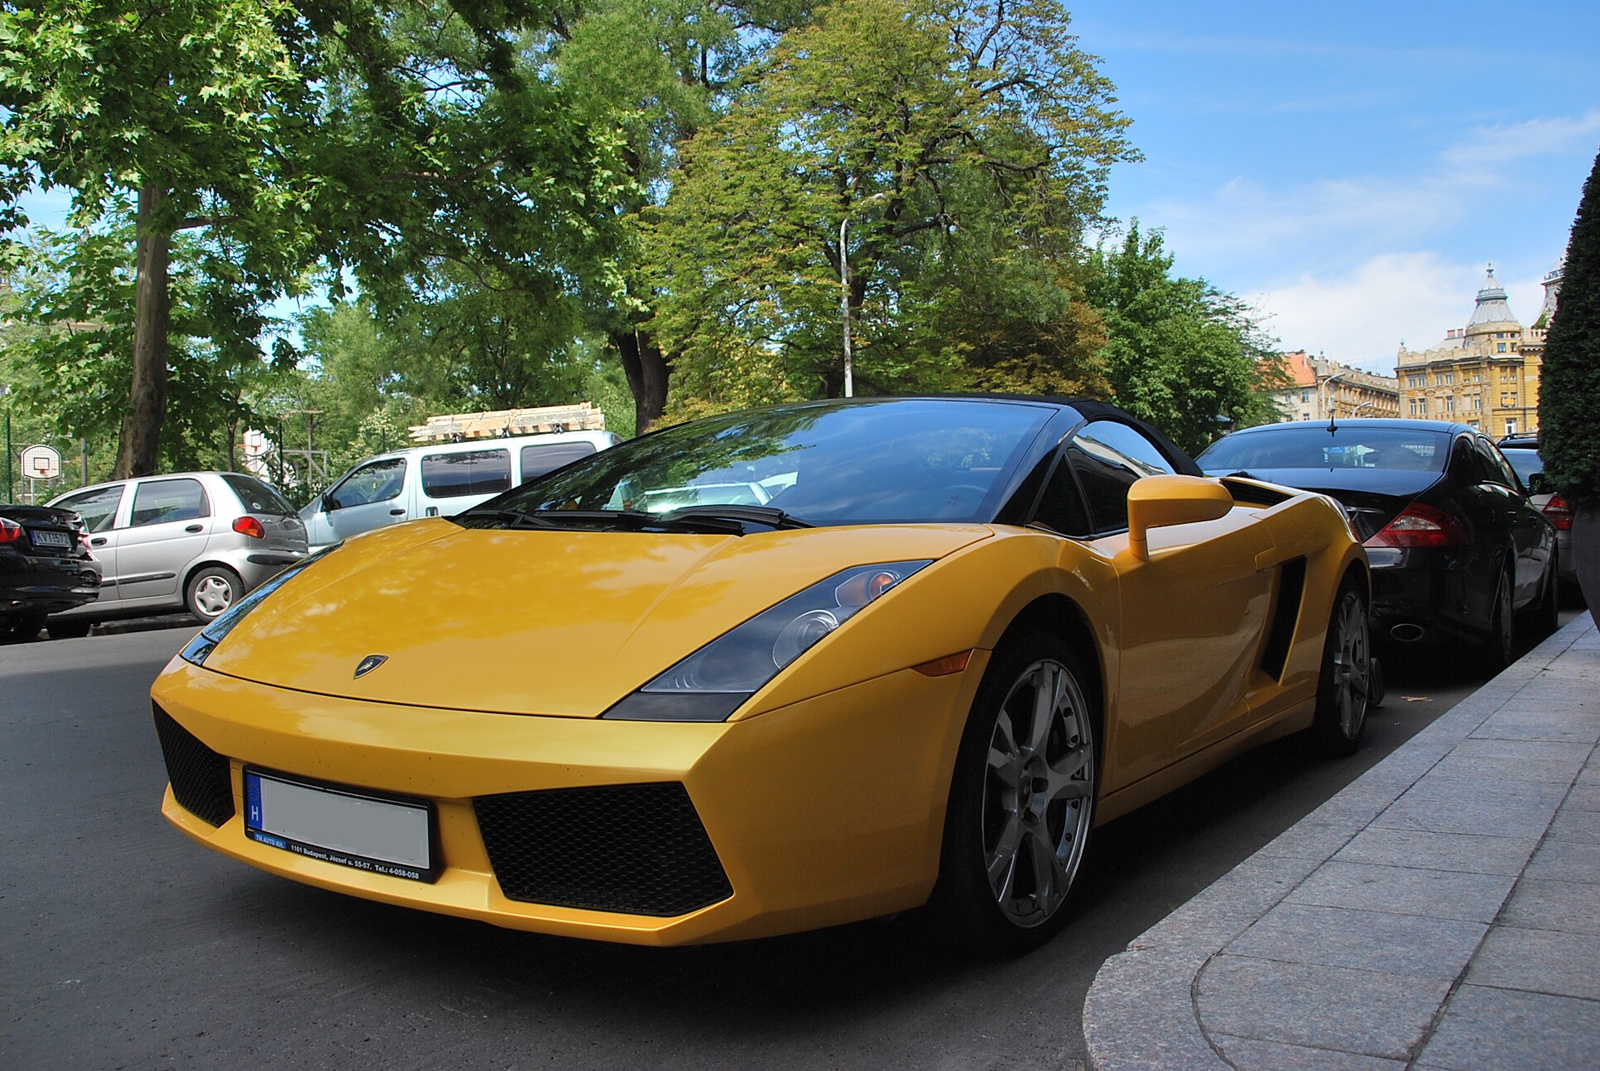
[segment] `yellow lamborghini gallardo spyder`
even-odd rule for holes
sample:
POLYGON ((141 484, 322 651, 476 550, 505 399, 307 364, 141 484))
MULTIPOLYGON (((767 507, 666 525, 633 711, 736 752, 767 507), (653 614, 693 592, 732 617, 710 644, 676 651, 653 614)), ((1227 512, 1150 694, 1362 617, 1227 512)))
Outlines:
POLYGON ((1337 754, 1356 748, 1371 698, 1368 561, 1331 499, 1246 479, 1208 479, 1161 433, 1104 403, 1009 397, 926 397, 809 402, 715 417, 646 435, 569 465, 457 515, 385 527, 328 549, 261 586, 196 636, 153 686, 154 716, 170 779, 163 813, 194 840, 261 869, 335 891, 545 933, 660 946, 756 937, 921 909, 932 931, 975 949, 1026 949, 1059 929, 1093 827, 1155 798, 1252 745, 1299 730, 1337 754))

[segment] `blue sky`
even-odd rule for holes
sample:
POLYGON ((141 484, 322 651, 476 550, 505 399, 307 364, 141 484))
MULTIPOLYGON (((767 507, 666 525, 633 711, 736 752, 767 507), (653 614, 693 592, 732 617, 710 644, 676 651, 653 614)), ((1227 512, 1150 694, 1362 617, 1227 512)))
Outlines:
POLYGON ((1392 374, 1396 349, 1425 349, 1465 323, 1490 262, 1524 324, 1537 316, 1543 292, 1539 281, 1563 250, 1582 187, 1600 148, 1600 3, 1190 3, 1118 0, 1067 0, 1082 49, 1101 58, 1145 160, 1112 170, 1110 212, 1162 230, 1181 274, 1202 277, 1252 304, 1281 344, 1392 374))

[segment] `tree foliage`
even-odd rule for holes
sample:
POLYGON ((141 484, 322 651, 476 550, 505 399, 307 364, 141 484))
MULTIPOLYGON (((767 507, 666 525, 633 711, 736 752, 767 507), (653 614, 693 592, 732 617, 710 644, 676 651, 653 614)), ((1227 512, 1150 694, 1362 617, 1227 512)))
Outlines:
POLYGON ((1576 504, 1600 508, 1600 378, 1600 153, 1584 186, 1568 244, 1562 286, 1547 337, 1541 373, 1540 408, 1540 453, 1551 482, 1576 504))
POLYGON ((1169 434, 1183 449, 1195 454, 1230 426, 1246 426, 1277 419, 1267 394, 1277 366, 1242 302, 1202 280, 1172 277, 1173 257, 1165 252, 1160 232, 1141 233, 1135 220, 1116 249, 1097 249, 1090 257, 1085 288, 1088 300, 1102 314, 1108 341, 1101 353, 1112 401, 1169 434))
POLYGON ((768 57, 747 67, 728 111, 685 143, 669 199, 646 217, 642 240, 655 271, 651 328, 674 355, 675 388, 684 400, 723 409, 762 396, 838 395, 844 386, 842 298, 846 296, 863 392, 968 385, 984 375, 1075 383, 1091 378, 1081 364, 1093 335, 1070 283, 1083 228, 1101 209, 1108 166, 1130 156, 1107 82, 1067 32, 1068 14, 1052 1, 969 5, 940 0, 844 0, 821 10, 816 24, 789 31, 768 57), (1001 325, 1017 328, 1025 341, 997 354, 987 350, 1001 325))

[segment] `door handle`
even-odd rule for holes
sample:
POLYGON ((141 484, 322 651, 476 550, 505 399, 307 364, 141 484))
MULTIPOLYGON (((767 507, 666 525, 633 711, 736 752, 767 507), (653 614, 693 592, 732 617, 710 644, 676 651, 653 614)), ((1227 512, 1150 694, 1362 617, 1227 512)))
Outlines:
POLYGON ((405 510, 401 508, 394 508, 389 511, 391 516, 402 516, 405 514, 405 510))
POLYGON ((90 545, 98 547, 106 545, 108 541, 106 537, 100 536, 91 538, 90 545))
POLYGON ((185 531, 188 533, 199 533, 203 530, 203 526, 199 524, 193 524, 185 527, 185 531))

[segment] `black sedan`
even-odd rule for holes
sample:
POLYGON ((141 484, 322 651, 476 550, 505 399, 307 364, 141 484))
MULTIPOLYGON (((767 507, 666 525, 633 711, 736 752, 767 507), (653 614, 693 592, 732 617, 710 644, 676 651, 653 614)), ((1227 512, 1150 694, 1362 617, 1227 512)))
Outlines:
POLYGON ((1328 494, 1342 503, 1358 538, 1365 544, 1373 571, 1373 639, 1391 651, 1417 645, 1459 653, 1465 644, 1482 668, 1499 669, 1511 658, 1516 616, 1522 613, 1544 632, 1554 628, 1557 605, 1557 538, 1550 523, 1531 502, 1516 473, 1493 443, 1476 429, 1461 424, 1407 419, 1353 419, 1337 423, 1283 423, 1240 430, 1214 443, 1196 460, 1208 475, 1242 475, 1328 494))
POLYGON ((0 504, 0 641, 32 638, 46 623, 46 615, 94 601, 100 595, 101 565, 89 555, 86 532, 77 513, 51 507, 0 504))

